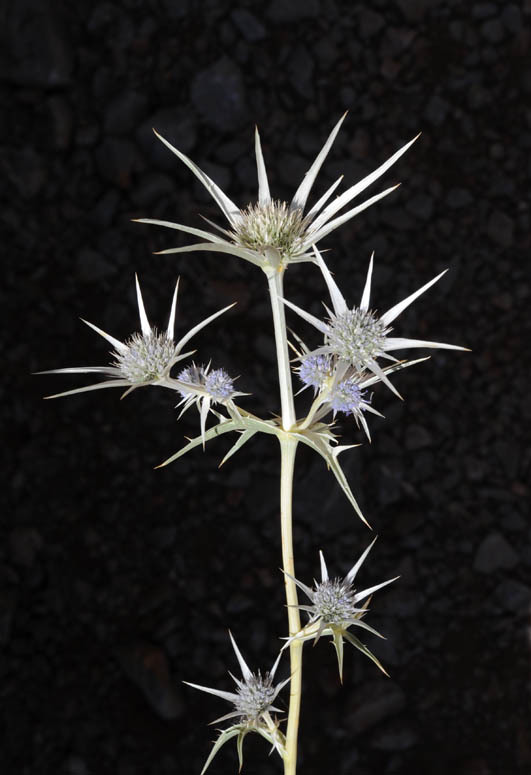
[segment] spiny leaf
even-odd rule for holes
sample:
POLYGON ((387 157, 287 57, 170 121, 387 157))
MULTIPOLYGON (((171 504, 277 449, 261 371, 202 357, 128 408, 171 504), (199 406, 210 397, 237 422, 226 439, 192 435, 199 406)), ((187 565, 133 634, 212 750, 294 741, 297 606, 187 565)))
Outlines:
POLYGON ((234 726, 222 731, 215 742, 213 747, 209 755, 201 772, 201 775, 204 775, 209 766, 221 747, 233 737, 237 735, 241 734, 241 727, 239 724, 238 726, 234 726))
POLYGON ((221 461, 218 467, 220 467, 233 455, 251 438, 254 436, 257 431, 248 429, 248 430, 243 431, 237 440, 221 461))
POLYGON ((239 771, 241 772, 243 764, 243 743, 247 730, 241 729, 238 735, 237 742, 237 748, 239 764, 239 771))
POLYGON ((338 663, 339 675, 341 683, 343 683, 343 642, 342 633, 334 630, 333 635, 333 644, 335 648, 337 656, 338 663))
POLYGON ((328 468, 332 470, 340 486, 356 512, 360 518, 368 527, 372 529, 370 525, 364 517, 358 504, 351 490, 345 475, 334 453, 335 451, 330 442, 323 438, 321 434, 311 432, 307 433, 293 434, 301 441, 309 446, 321 455, 325 461, 328 468))
POLYGON ((230 431, 241 429, 243 423, 239 423, 236 421, 231 419, 229 420, 225 420, 219 423, 205 432, 204 437, 201 435, 191 440, 181 449, 158 466, 157 468, 163 467, 173 462, 184 455, 192 449, 215 437, 230 431))
POLYGON ((343 634, 346 640, 347 640, 375 663, 380 670, 388 677, 390 676, 383 667, 380 662, 364 644, 357 638, 349 632, 345 631, 344 630, 343 634))

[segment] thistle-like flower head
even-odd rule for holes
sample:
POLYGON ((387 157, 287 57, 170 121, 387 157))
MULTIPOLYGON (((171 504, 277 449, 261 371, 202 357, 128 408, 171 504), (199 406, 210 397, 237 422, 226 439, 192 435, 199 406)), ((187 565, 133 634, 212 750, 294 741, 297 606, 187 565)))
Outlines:
POLYGON ((245 210, 241 211, 240 218, 235 224, 232 230, 233 239, 236 244, 254 251, 264 255, 266 248, 275 247, 287 262, 305 252, 304 237, 309 222, 303 218, 301 209, 290 210, 286 202, 272 200, 266 204, 249 205, 245 210))
POLYGON ((178 389, 182 396, 186 399, 190 396, 197 397, 197 387, 202 387, 209 395, 213 402, 222 402, 232 398, 236 395, 244 395, 234 391, 234 380, 222 369, 209 371, 209 366, 198 366, 194 363, 181 371, 178 376, 179 383, 189 383, 187 384, 181 384, 178 389))
POLYGON ((192 352, 181 352, 189 340, 201 329, 232 306, 228 306, 210 316, 189 330, 178 342, 174 341, 176 305, 179 281, 177 281, 172 301, 168 325, 166 331, 160 332, 150 325, 145 310, 139 283, 136 276, 136 289, 141 328, 140 332, 135 333, 123 342, 118 340, 88 321, 83 320, 86 324, 109 342, 115 348, 112 352, 113 361, 111 365, 103 367, 73 367, 50 370, 38 373, 98 373, 108 377, 106 381, 48 396, 53 398, 110 387, 118 387, 127 388, 124 395, 139 387, 150 385, 155 385, 175 389, 174 381, 170 377, 170 371, 176 363, 192 354, 192 352))
POLYGON ((385 351, 385 338, 389 330, 381 320, 371 311, 355 307, 351 309, 347 309, 338 315, 331 315, 329 322, 329 329, 325 338, 326 344, 334 355, 351 364, 360 373, 366 368, 367 364, 382 356, 385 351))
POLYGON ((314 581, 314 587, 309 587, 298 580, 290 577, 310 600, 311 605, 297 605, 299 609, 308 613, 309 622, 300 632, 288 640, 287 645, 294 639, 308 640, 312 639, 316 643, 322 635, 331 635, 337 654, 340 677, 342 678, 343 660, 343 639, 347 640, 372 660, 385 674, 385 671, 378 660, 360 640, 347 630, 352 626, 357 626, 379 637, 384 637, 362 619, 367 612, 368 598, 375 592, 396 580, 396 577, 357 592, 354 583, 358 572, 376 540, 375 538, 344 578, 330 579, 323 553, 320 552, 321 582, 314 581), (358 605, 366 600, 365 605, 358 605))
POLYGON ((116 359, 114 364, 119 370, 121 375, 132 384, 140 384, 149 383, 166 377, 173 364, 175 355, 175 344, 172 338, 168 337, 167 333, 159 333, 155 327, 148 334, 136 333, 124 342, 124 349, 117 349, 114 354, 116 359))
POLYGON ((300 358, 300 365, 297 370, 300 380, 304 383, 305 387, 312 387, 315 394, 324 387, 328 380, 332 377, 333 371, 333 362, 331 356, 326 354, 312 354, 308 353, 300 358))
POLYGON ((184 681, 187 685, 230 702, 233 706, 234 710, 210 723, 215 724, 228 719, 236 719, 236 723, 221 732, 202 770, 201 775, 207 770, 214 757, 222 746, 233 737, 237 737, 238 756, 241 770, 243 758, 242 745, 247 732, 256 732, 266 739, 282 757, 285 752, 285 738, 278 726, 278 721, 271 718, 271 711, 283 712, 273 705, 279 692, 289 682, 289 678, 275 685, 273 681, 282 655, 281 651, 270 671, 262 675, 260 671, 252 673, 244 659, 231 633, 229 632, 232 645, 242 673, 242 679, 237 678, 229 672, 230 676, 236 685, 236 692, 227 692, 220 689, 212 689, 208 686, 202 686, 184 681))
POLYGON ((305 358, 314 358, 324 355, 350 366, 361 376, 365 370, 370 372, 389 387, 399 397, 399 393, 389 380, 384 369, 376 362, 379 357, 398 363, 397 359, 388 354, 394 350, 426 347, 459 350, 468 349, 463 347, 444 343, 388 336, 391 331, 390 325, 406 308, 445 274, 447 270, 442 272, 415 292, 380 316, 369 309, 373 260, 371 255, 366 282, 359 307, 349 308, 317 248, 314 246, 315 261, 321 270, 328 287, 332 302, 333 311, 328 310, 328 320, 321 320, 284 298, 284 303, 321 332, 324 336, 324 345, 309 353, 305 358))
POLYGON ((204 773, 220 747, 232 736, 238 735, 238 751, 241 765, 241 746, 245 734, 251 731, 257 732, 267 739, 282 756, 285 742, 284 737, 278 728, 278 723, 271 718, 271 712, 283 712, 273 704, 281 689, 289 682, 289 678, 275 685, 274 678, 283 651, 281 651, 271 669, 263 675, 259 671, 254 673, 249 669, 231 633, 228 633, 242 673, 242 680, 229 673, 236 685, 236 692, 229 692, 199 685, 185 681, 184 683, 192 687, 224 699, 233 705, 234 710, 212 722, 214 724, 230 719, 236 719, 236 723, 221 733, 202 771, 204 773))
POLYGON ((272 705, 281 690, 288 682, 289 678, 274 686, 273 682, 282 652, 278 656, 270 671, 266 672, 263 677, 260 671, 255 673, 251 672, 240 651, 233 636, 229 633, 232 645, 242 673, 242 680, 229 673, 237 686, 236 692, 228 692, 184 681, 188 685, 226 700, 234 705, 234 711, 217 719, 213 723, 217 723, 230 718, 239 717, 240 723, 250 726, 257 726, 262 722, 265 714, 271 711, 283 712, 272 705))
POLYGON ((197 177, 217 203, 228 222, 228 229, 222 229, 213 224, 215 233, 189 227, 176 223, 152 219, 139 219, 139 222, 163 226, 191 234, 203 240, 197 244, 160 251, 165 254, 201 250, 228 253, 239 257, 261 267, 265 272, 282 271, 290 263, 314 261, 311 247, 348 220, 391 192, 397 186, 392 186, 350 209, 339 214, 354 198, 375 181, 399 159, 417 138, 407 143, 374 171, 330 201, 341 181, 341 175, 306 214, 306 207, 308 198, 318 173, 330 150, 345 117, 344 115, 336 125, 302 181, 290 203, 274 200, 271 196, 258 130, 255 134, 255 148, 258 182, 258 201, 241 209, 224 194, 214 181, 186 156, 155 132, 157 136, 197 177))
POLYGON ((174 384, 181 395, 182 399, 177 406, 183 406, 180 416, 195 404, 200 412, 201 432, 204 444, 205 437, 207 416, 213 405, 222 404, 234 415, 239 416, 238 410, 232 399, 249 394, 234 390, 234 381, 223 368, 210 371, 210 365, 198 365, 194 363, 182 370, 174 384))

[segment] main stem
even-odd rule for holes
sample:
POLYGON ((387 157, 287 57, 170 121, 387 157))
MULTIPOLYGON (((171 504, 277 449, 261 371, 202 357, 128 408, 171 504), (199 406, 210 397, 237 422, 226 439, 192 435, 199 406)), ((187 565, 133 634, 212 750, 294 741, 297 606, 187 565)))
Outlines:
MULTIPOLYGON (((297 442, 287 435, 280 441, 281 451, 281 528, 283 569, 290 576, 284 575, 286 599, 288 608, 289 634, 294 635, 301 629, 300 621, 297 592, 296 586, 292 579, 295 575, 292 529, 292 497, 294 464, 296 452, 297 442)), ((284 759, 284 775, 295 775, 297 762, 297 747, 302 685, 302 654, 303 642, 295 639, 290 645, 290 698, 287 729, 286 734, 286 753, 284 759)))
MULTIPOLYGON (((292 579, 295 578, 292 526, 292 508, 293 478, 297 441, 289 432, 296 420, 287 341, 284 304, 281 300, 283 296, 283 270, 267 273, 274 327, 282 413, 282 426, 286 433, 280 438, 281 456, 281 477, 280 500, 282 552, 283 568, 288 575, 284 575, 286 598, 288 609, 289 635, 292 636, 300 630, 297 589, 292 579)), ((302 684, 302 641, 294 640, 290 645, 290 699, 286 737, 286 750, 284 758, 284 775, 295 775, 297 762, 297 746, 302 684)))

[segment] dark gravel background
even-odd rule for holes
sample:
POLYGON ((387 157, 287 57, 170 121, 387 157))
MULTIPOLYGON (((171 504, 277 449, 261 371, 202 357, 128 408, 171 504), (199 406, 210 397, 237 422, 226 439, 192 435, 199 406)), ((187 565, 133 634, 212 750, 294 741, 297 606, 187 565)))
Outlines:
MULTIPOLYGON (((399 573, 401 580, 374 598, 370 622, 389 636, 387 643, 366 639, 392 673, 389 681, 355 651, 347 652, 344 686, 338 683, 333 652, 325 642, 307 650, 299 772, 368 775, 509 775, 531 771, 529 700, 531 564, 529 519, 529 302, 530 0, 522 2, 283 0, 252 2, 159 0, 84 3, 21 0, 2 4, 0 165, 5 196, 1 210, 4 250, 4 465, 8 492, 0 543, 0 681, 3 775, 161 775, 199 772, 214 732, 205 724, 225 711, 225 703, 182 686, 182 679, 229 689, 227 670, 236 668, 226 632, 230 625, 252 667, 270 667, 286 627, 280 566, 277 447, 270 439, 258 440, 218 471, 227 440, 219 440, 165 470, 152 470, 199 427, 192 411, 177 425, 172 396, 164 391, 139 391, 121 403, 116 390, 42 403, 41 395, 84 384, 82 378, 28 376, 41 368, 105 363, 108 346, 78 320, 81 315, 122 339, 138 327, 132 275, 139 271, 151 320, 164 325, 176 276, 182 275, 178 330, 237 299, 238 306, 196 340, 202 357, 241 376, 238 386, 253 393, 244 406, 266 413, 278 410, 270 319, 262 274, 235 259, 215 255, 153 256, 153 250, 185 243, 178 235, 131 223, 132 217, 153 216, 201 227, 199 212, 222 223, 214 205, 183 165, 155 141, 152 125, 200 163, 242 207, 256 197, 252 126, 260 125, 272 190, 289 199, 332 126, 346 108, 351 112, 319 179, 317 195, 342 171, 349 185, 422 129, 424 135, 381 184, 403 181, 403 187, 326 240, 330 264, 351 303, 359 299, 371 249, 376 251, 374 303, 383 311, 449 265, 449 275, 405 313, 395 327, 401 334, 469 345, 472 354, 435 352, 430 362, 395 379, 405 403, 379 388, 375 400, 388 419, 372 421, 373 440, 343 458, 348 475, 379 538, 360 580, 367 586, 399 573)), ((318 549, 323 547, 333 573, 343 574, 371 539, 318 458, 301 449, 297 471, 295 530, 298 575, 308 582, 317 571, 318 549)), ((306 266, 289 269, 287 295, 317 313, 326 294, 318 271, 306 266)), ((251 775, 281 771, 263 740, 247 738, 245 771, 251 775)), ((227 745, 211 772, 236 773, 236 752, 227 745)), ((340 425, 346 441, 363 440, 351 422, 340 425)), ((314 345, 318 339, 292 315, 291 323, 314 345)))

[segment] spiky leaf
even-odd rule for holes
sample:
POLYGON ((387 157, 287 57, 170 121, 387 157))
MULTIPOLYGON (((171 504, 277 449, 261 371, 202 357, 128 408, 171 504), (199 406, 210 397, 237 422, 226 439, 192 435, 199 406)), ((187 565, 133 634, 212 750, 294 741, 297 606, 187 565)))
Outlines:
POLYGON ((222 731, 215 742, 202 770, 200 775, 204 775, 214 758, 224 744, 230 740, 233 737, 241 734, 242 729, 241 725, 236 725, 222 731))

